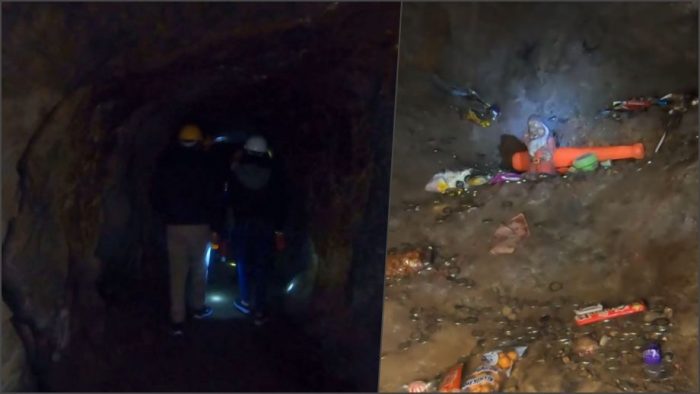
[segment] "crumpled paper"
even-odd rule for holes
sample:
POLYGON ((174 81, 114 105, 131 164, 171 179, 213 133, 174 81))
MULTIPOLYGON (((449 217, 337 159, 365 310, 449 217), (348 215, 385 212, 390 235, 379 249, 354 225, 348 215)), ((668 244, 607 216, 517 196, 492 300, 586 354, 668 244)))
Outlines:
POLYGON ((500 226, 494 234, 492 246, 490 253, 495 255, 504 254, 512 254, 519 243, 530 235, 527 221, 524 214, 520 213, 509 221, 508 223, 500 226))

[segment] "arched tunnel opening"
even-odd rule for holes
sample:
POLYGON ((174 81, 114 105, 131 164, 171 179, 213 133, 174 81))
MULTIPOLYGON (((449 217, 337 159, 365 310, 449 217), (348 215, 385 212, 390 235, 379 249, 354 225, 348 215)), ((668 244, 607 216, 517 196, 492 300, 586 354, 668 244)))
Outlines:
POLYGON ((4 354, 14 354, 4 387, 58 391, 127 391, 376 390, 387 202, 390 159, 399 10, 399 4, 339 4, 335 3, 223 4, 15 4, 3 4, 3 336, 4 354), (234 260, 210 259, 207 301, 214 309, 213 319, 188 323, 184 341, 174 341, 168 334, 168 263, 165 224, 155 210, 151 193, 159 157, 175 139, 181 125, 196 123, 206 136, 207 153, 220 162, 210 176, 221 177, 248 135, 264 135, 286 179, 285 198, 289 211, 284 229, 289 247, 275 260, 274 291, 277 314, 266 326, 256 327, 233 310, 230 302, 236 291, 234 260))

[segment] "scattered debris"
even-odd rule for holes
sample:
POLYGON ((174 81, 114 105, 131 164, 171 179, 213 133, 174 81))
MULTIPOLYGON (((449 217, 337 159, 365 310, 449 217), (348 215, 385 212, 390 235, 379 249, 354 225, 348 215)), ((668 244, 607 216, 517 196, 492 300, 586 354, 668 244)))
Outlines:
POLYGON ((467 182, 468 186, 480 186, 485 184, 489 182, 490 178, 486 176, 480 175, 478 176, 474 176, 469 178, 467 182))
POLYGON ((460 114, 460 118, 467 120, 486 128, 491 126, 493 122, 499 118, 501 113, 500 108, 496 105, 492 105, 481 98, 475 90, 468 88, 464 88, 449 84, 436 75, 433 75, 433 82, 441 89, 453 96, 464 98, 466 106, 465 108, 458 109, 460 114))
POLYGON ((473 108, 469 108, 465 110, 460 110, 460 117, 465 120, 467 120, 480 126, 484 128, 487 128, 491 126, 493 120, 495 120, 500 114, 500 109, 495 106, 489 106, 483 111, 479 111, 473 108))
POLYGON ((462 387, 462 391, 467 392, 496 392, 501 390, 506 379, 511 375, 512 369, 516 361, 522 357, 528 347, 520 346, 507 351, 497 350, 485 353, 482 359, 482 365, 475 370, 468 378, 462 387))
POLYGON ((698 105, 698 97, 688 94, 670 93, 657 100, 658 106, 666 110, 669 115, 682 114, 688 111, 689 107, 693 107, 698 105))
POLYGON ((450 190, 465 190, 471 187, 475 187, 490 184, 501 184, 511 182, 518 182, 522 180, 521 174, 506 172, 498 172, 494 175, 484 174, 476 174, 474 169, 468 168, 460 171, 452 171, 448 170, 435 174, 425 187, 425 190, 431 192, 446 193, 450 190))
POLYGON ((470 187, 479 186, 489 183, 491 176, 482 174, 476 175, 474 169, 469 168, 459 171, 453 171, 447 170, 433 175, 430 181, 425 187, 425 191, 433 192, 446 193, 447 191, 455 189, 460 190, 465 190, 470 187))
POLYGON ((495 255, 502 254, 509 254, 513 253, 518 243, 529 236, 529 228, 524 214, 520 213, 509 221, 509 223, 505 225, 501 225, 496 231, 494 235, 493 246, 490 253, 495 255))
POLYGON ((444 193, 449 189, 458 188, 463 189, 467 183, 473 171, 471 168, 460 171, 445 171, 435 174, 425 188, 426 191, 444 193))
POLYGON ((593 153, 587 153, 574 160, 572 170, 576 172, 591 172, 595 171, 598 167, 599 163, 597 156, 593 153))
POLYGON ((618 306, 613 308, 603 309, 601 305, 595 305, 593 311, 586 311, 580 314, 581 310, 576 312, 575 321, 577 325, 581 326, 632 314, 646 311, 647 309, 645 304, 641 302, 637 302, 618 306))
MULTIPOLYGON (((553 162, 557 169, 561 173, 566 173, 573 164, 575 160, 587 154, 594 154, 599 161, 630 159, 643 159, 645 156, 645 149, 643 143, 636 143, 631 145, 627 145, 600 147, 563 147, 557 148, 554 152, 553 162)), ((530 166, 530 157, 528 152, 516 152, 512 158, 512 165, 515 170, 521 172, 527 172, 530 166)))
POLYGON ((664 105, 660 100, 649 97, 642 97, 638 98, 634 98, 626 100, 617 100, 612 102, 610 105, 599 113, 604 116, 609 116, 616 120, 622 119, 622 113, 642 112, 647 110, 656 104, 664 105))
POLYGON ((573 349, 576 354, 581 357, 585 357, 592 356, 597 351, 599 347, 599 343, 590 336, 586 335, 576 338, 573 345, 573 349))
POLYGON ((518 182, 522 180, 522 176, 520 174, 508 172, 500 172, 496 174, 491 178, 490 184, 501 184, 511 182, 518 182))
POLYGON ((660 344, 653 342, 648 345, 643 352, 643 359, 646 364, 658 364, 662 362, 662 354, 660 344))
POLYGON ((661 147, 664 142, 667 135, 667 131, 664 131, 663 135, 662 136, 656 146, 654 153, 658 153, 661 147))
POLYGON ((463 381, 464 363, 460 361, 449 369, 440 379, 434 379, 429 382, 418 380, 404 386, 407 391, 413 393, 434 391, 443 392, 496 392, 501 390, 505 381, 511 374, 515 362, 522 358, 528 346, 518 346, 502 350, 495 350, 484 353, 481 358, 481 365, 463 381))
POLYGON ((440 384, 439 388, 439 392, 459 392, 461 388, 463 367, 463 363, 460 362, 448 371, 448 372, 443 378, 440 384))
POLYGON ((663 107, 667 110, 668 116, 667 120, 665 124, 664 132, 661 137, 655 148, 654 153, 658 153, 666 138, 669 132, 679 127, 684 113, 688 111, 689 107, 694 107, 698 105, 698 98, 691 95, 683 94, 668 94, 660 99, 664 103, 663 107))
POLYGON ((427 383, 423 381, 415 381, 406 386, 408 392, 413 393, 421 393, 431 391, 433 387, 430 383, 427 383))
POLYGON ((425 255, 420 249, 408 250, 410 251, 389 253, 388 252, 386 264, 386 278, 404 277, 416 273, 424 267, 424 259, 425 255))
POLYGON ((658 379, 664 376, 664 368, 663 364, 664 360, 662 353, 660 344, 656 342, 652 342, 646 346, 642 354, 644 365, 644 369, 647 375, 652 379, 658 379))

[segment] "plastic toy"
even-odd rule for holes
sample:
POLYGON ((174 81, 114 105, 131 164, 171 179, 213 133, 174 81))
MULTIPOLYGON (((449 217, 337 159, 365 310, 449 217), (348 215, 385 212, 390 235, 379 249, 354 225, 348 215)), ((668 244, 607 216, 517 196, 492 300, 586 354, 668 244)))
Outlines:
MULTIPOLYGON (((554 165, 560 173, 565 173, 572 166, 574 161, 585 154, 592 153, 597 157, 598 161, 629 159, 643 159, 645 155, 645 150, 644 145, 640 143, 628 145, 601 147, 566 147, 558 148, 554 151, 553 160, 554 165)), ((521 172, 526 172, 530 167, 530 157, 527 151, 515 153, 512 157, 512 165, 515 170, 521 172)))

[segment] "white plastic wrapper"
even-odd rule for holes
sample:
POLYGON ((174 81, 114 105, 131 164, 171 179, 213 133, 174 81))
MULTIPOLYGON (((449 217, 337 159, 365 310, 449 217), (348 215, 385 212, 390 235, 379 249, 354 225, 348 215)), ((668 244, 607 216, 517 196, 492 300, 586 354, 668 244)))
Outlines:
POLYGON ((425 187, 425 191, 443 193, 448 189, 455 188, 457 187, 457 182, 464 182, 467 186, 467 179, 472 175, 473 170, 470 168, 460 171, 445 171, 434 175, 425 187))

